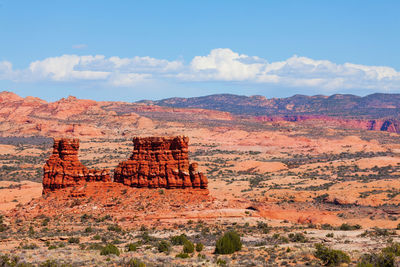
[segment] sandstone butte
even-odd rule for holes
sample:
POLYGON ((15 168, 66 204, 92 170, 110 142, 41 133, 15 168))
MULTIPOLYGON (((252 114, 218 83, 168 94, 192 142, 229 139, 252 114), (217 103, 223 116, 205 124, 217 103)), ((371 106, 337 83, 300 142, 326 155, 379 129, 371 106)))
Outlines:
POLYGON ((188 153, 188 146, 189 138, 184 136, 179 136, 175 137, 149 137, 143 138, 137 137, 133 139, 134 147, 132 154, 129 160, 120 163, 114 171, 114 181, 135 187, 164 188, 207 188, 208 181, 205 175, 197 170, 199 165, 196 163, 189 164, 188 153))
POLYGON ((108 169, 99 170, 93 169, 89 169, 82 164, 78 159, 79 143, 79 139, 68 139, 64 138, 60 139, 54 138, 53 152, 49 159, 46 162, 43 168, 44 172, 43 181, 43 194, 62 188, 73 186, 88 182, 98 181, 109 182, 111 181, 110 172, 108 169))
POLYGON ((142 188, 196 188, 207 189, 208 181, 206 176, 202 173, 198 171, 198 163, 189 164, 188 151, 188 146, 189 138, 184 136, 178 136, 176 137, 147 137, 143 138, 137 137, 133 139, 134 147, 131 157, 126 161, 119 163, 114 172, 114 177, 113 182, 108 169, 100 170, 91 170, 85 167, 78 159, 79 143, 79 139, 54 139, 53 153, 44 166, 43 189, 43 194, 63 188, 76 186, 94 182, 111 182, 123 184, 127 186, 142 188))

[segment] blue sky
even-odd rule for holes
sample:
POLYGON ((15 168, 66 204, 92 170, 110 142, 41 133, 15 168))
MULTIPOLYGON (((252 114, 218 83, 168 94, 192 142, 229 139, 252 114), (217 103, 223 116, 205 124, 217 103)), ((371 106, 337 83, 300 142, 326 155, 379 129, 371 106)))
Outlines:
POLYGON ((119 100, 130 101, 180 96, 184 97, 220 93, 231 93, 248 95, 259 94, 269 97, 283 97, 295 94, 318 94, 351 93, 361 95, 377 92, 400 93, 400 15, 400 1, 345 0, 325 1, 300 0, 252 1, 94 1, 38 1, 0 0, 0 90, 13 91, 23 96, 34 95, 51 101, 69 95, 100 100, 119 100))

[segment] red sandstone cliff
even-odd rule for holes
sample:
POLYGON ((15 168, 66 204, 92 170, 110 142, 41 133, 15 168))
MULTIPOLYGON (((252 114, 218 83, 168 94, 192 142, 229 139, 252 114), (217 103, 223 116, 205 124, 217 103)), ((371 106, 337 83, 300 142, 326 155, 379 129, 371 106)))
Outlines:
POLYGON ((208 182, 207 177, 202 173, 197 170, 199 164, 195 163, 189 164, 188 153, 188 145, 189 137, 180 136, 172 138, 160 137, 133 138, 134 147, 133 152, 129 160, 120 163, 114 172, 114 181, 134 187, 165 188, 207 188, 208 182))
POLYGON ((110 182, 110 172, 106 169, 102 170, 88 169, 78 160, 79 143, 79 139, 64 139, 54 139, 53 152, 49 159, 46 162, 43 168, 44 169, 43 186, 43 193, 45 194, 50 191, 61 188, 73 186, 86 182, 97 181, 110 182))

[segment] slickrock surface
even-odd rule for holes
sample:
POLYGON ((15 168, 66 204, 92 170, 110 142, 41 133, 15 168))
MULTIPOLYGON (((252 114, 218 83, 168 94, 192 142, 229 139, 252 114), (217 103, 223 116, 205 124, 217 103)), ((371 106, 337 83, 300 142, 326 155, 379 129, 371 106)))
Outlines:
POLYGON ((189 164, 188 153, 188 147, 189 137, 179 136, 174 138, 160 137, 149 137, 143 138, 137 137, 133 139, 134 149, 130 159, 119 164, 114 173, 114 181, 134 187, 165 188, 199 188, 206 189, 208 184, 207 176, 197 170, 199 164, 195 163, 189 164))
POLYGON ((50 191, 57 189, 74 186, 86 182, 100 181, 107 182, 111 181, 109 170, 105 169, 104 170, 88 169, 78 160, 79 143, 79 139, 66 139, 64 138, 60 139, 54 138, 53 153, 47 161, 43 168, 44 172, 43 183, 43 193, 45 194, 50 191))

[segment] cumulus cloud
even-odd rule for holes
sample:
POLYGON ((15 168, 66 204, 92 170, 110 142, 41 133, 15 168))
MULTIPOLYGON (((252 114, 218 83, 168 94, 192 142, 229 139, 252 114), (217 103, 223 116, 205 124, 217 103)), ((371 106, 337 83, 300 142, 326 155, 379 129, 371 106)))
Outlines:
POLYGON ((126 87, 137 85, 139 83, 154 78, 156 79, 155 75, 159 77, 162 75, 175 74, 183 67, 183 63, 179 61, 171 61, 146 57, 139 57, 127 58, 113 57, 107 58, 102 55, 91 56, 65 55, 57 57, 51 57, 31 62, 27 69, 17 70, 13 70, 11 63, 6 61, 0 62, 0 79, 5 80, 12 80, 16 82, 38 82, 42 81, 61 82, 86 82, 95 81, 97 85, 100 81, 106 85, 126 87))
POLYGON ((392 90, 400 88, 400 73, 391 67, 383 66, 369 66, 350 63, 339 64, 326 60, 316 60, 295 55, 283 61, 270 62, 266 59, 238 53, 226 48, 218 48, 210 51, 209 55, 196 56, 186 64, 179 60, 173 61, 148 57, 121 58, 116 56, 108 58, 102 55, 89 56, 65 55, 57 57, 51 57, 33 62, 25 69, 14 70, 11 63, 6 61, 0 62, 0 79, 18 82, 31 82, 50 81, 59 83, 64 82, 80 82, 102 84, 113 87, 125 87, 134 86, 147 81, 168 80, 172 82, 178 82, 183 81, 197 83, 208 81, 263 84, 299 88, 312 88, 328 92, 347 89, 368 89, 378 91, 392 90))
POLYGON ((208 56, 198 56, 193 58, 190 65, 190 71, 179 76, 182 78, 197 81, 207 80, 222 81, 245 81, 257 83, 275 84, 284 86, 297 87, 308 87, 329 90, 360 88, 365 88, 379 90, 388 90, 400 87, 400 73, 393 68, 382 66, 368 66, 349 63, 341 64, 336 64, 327 60, 316 60, 309 58, 295 55, 285 61, 269 62, 264 59, 236 53, 228 49, 213 49, 208 56))
POLYGON ((265 63, 263 60, 257 57, 250 57, 246 55, 241 55, 229 49, 213 49, 208 56, 198 56, 194 57, 190 64, 190 68, 191 72, 181 77, 194 80, 212 80, 235 81, 254 80, 260 72, 265 63))
POLYGON ((62 81, 85 80, 105 80, 110 74, 110 72, 104 71, 93 71, 89 69, 78 69, 81 67, 96 61, 104 61, 104 56, 86 56, 68 55, 64 55, 60 57, 47 58, 41 61, 35 61, 30 64, 29 69, 33 77, 37 79, 49 79, 55 81, 62 81))
POLYGON ((11 78, 12 72, 12 64, 10 62, 6 61, 2 61, 1 63, 0 61, 0 79, 6 79, 11 78))

